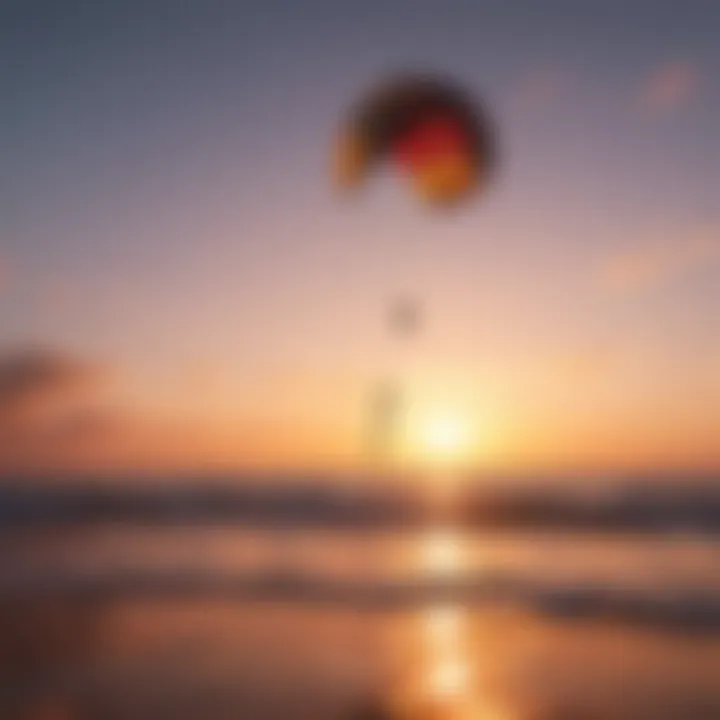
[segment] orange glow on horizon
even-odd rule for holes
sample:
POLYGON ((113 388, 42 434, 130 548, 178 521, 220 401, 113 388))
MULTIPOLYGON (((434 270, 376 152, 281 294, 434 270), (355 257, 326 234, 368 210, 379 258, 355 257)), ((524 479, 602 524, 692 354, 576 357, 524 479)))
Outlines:
MULTIPOLYGON (((167 471, 211 468, 226 471, 241 470, 354 472, 365 469, 363 442, 366 405, 362 382, 347 375, 313 380, 301 375, 268 384, 269 395, 260 387, 243 401, 227 397, 218 402, 216 394, 184 393, 178 388, 166 387, 164 392, 147 387, 125 395, 119 387, 102 402, 120 409, 88 437, 72 436, 55 445, 45 444, 41 458, 32 437, 0 448, 1 467, 104 470, 130 469, 167 471)), ((718 409, 695 410, 690 398, 684 405, 655 399, 655 414, 628 403, 623 407, 590 397, 571 403, 568 387, 542 386, 543 394, 511 393, 485 379, 486 386, 473 392, 467 386, 464 398, 461 379, 443 397, 419 389, 401 442, 400 459, 408 469, 506 472, 559 472, 712 471, 720 468, 720 447, 715 429, 720 421, 718 409)), ((438 372, 433 383, 425 380, 426 387, 442 386, 438 372)), ((222 389, 222 377, 214 381, 222 389)))

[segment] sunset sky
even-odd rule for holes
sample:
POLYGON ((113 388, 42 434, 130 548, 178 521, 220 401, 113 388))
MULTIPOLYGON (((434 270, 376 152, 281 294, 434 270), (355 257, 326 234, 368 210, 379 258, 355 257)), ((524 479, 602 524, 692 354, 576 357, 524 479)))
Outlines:
POLYGON ((560 1, 539 0, 265 0, 255 3, 225 0, 6 0, 0 7, 0 159, 0 468, 318 467, 354 464, 370 386, 382 374, 401 367, 413 389, 413 422, 420 425, 444 413, 466 428, 475 462, 491 468, 720 469, 720 69, 720 11, 715 0, 560 1), (399 177, 381 174, 353 201, 339 199, 329 182, 329 155, 341 113, 382 74, 405 68, 447 73, 486 100, 501 131, 501 173, 485 199, 447 217, 422 209, 399 177), (384 320, 389 300, 400 292, 420 298, 426 312, 423 333, 401 355, 389 340, 384 320))

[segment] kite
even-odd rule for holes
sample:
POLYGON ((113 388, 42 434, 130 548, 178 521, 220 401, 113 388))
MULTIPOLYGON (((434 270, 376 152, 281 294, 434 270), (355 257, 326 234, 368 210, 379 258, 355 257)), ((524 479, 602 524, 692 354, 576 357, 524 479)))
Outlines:
POLYGON ((404 75, 386 82, 365 97, 351 110, 340 131, 335 150, 335 179, 339 187, 345 189, 358 188, 379 165, 389 163, 401 168, 408 177, 419 198, 434 206, 452 206, 471 197, 484 188, 495 166, 496 154, 494 133, 484 109, 460 88, 446 80, 420 75, 404 75))

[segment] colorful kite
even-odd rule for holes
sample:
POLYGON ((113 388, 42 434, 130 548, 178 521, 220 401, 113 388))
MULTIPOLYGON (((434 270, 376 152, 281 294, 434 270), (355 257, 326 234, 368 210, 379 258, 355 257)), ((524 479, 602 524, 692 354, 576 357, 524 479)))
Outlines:
POLYGON ((489 120, 479 105, 460 89, 447 81, 419 75, 399 77, 383 84, 352 109, 342 128, 336 150, 335 165, 337 183, 343 188, 359 187, 379 164, 390 161, 405 170, 418 196, 433 205, 448 206, 464 200, 485 187, 495 163, 495 143, 489 120))

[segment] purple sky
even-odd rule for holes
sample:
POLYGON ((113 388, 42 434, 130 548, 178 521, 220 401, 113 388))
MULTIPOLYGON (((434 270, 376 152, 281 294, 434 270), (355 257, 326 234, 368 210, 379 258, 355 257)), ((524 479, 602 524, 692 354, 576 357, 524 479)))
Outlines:
POLYGON ((0 91, 4 106, 0 134, 0 351, 35 346, 111 365, 117 370, 107 403, 144 415, 215 419, 270 428, 305 423, 330 437, 328 428, 350 428, 368 383, 395 360, 382 330, 387 299, 402 291, 423 299, 428 319, 410 360, 422 405, 448 405, 504 438, 497 457, 524 455, 532 462, 720 464, 720 335, 716 329, 720 310, 720 83, 720 9, 714 0, 609 2, 464 0, 225 2, 7 0, 0 9, 0 91), (385 72, 401 68, 447 72, 487 101, 501 130, 503 169, 487 199, 451 217, 436 218, 418 205, 402 181, 378 175, 358 202, 340 202, 328 182, 329 152, 341 112, 385 72))

